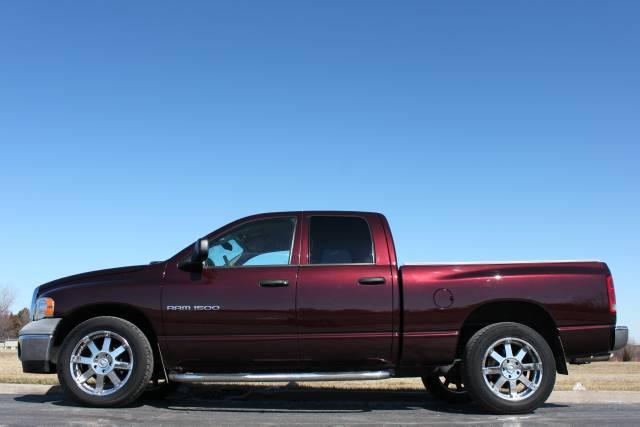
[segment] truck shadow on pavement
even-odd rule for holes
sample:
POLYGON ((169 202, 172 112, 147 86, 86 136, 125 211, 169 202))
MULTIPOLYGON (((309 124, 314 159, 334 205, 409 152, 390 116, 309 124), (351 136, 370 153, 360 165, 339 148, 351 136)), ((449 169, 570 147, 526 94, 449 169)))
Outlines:
MULTIPOLYGON (((146 406, 169 411, 199 411, 243 413, 362 413, 380 410, 414 410, 419 409, 448 414, 487 414, 473 404, 449 404, 433 398, 426 391, 366 390, 321 389, 292 386, 265 386, 245 385, 200 384, 181 387, 165 399, 140 399, 128 407, 133 408, 146 406)), ((45 395, 27 395, 16 397, 15 401, 34 403, 48 403, 59 406, 82 407, 76 403, 66 399, 59 389, 55 388, 45 395)), ((548 408, 566 407, 566 405, 548 403, 542 406, 548 408)))

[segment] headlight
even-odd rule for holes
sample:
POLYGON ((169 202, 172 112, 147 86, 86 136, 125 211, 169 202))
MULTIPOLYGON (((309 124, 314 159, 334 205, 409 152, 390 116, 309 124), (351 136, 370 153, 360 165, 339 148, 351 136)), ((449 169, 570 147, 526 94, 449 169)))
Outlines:
POLYGON ((54 300, 51 298, 44 297, 46 298, 38 298, 36 302, 33 316, 33 320, 38 320, 49 317, 53 317, 54 313, 54 300))

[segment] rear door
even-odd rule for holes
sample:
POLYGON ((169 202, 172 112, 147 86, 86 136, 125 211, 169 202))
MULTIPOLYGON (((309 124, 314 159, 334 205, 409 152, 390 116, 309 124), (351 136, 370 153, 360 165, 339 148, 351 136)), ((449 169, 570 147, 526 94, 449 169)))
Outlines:
POLYGON ((302 237, 302 254, 298 282, 297 308, 300 352, 302 361, 316 368, 339 369, 357 369, 380 368, 390 366, 392 359, 393 323, 393 305, 391 269, 382 223, 379 216, 374 214, 304 214, 302 237))

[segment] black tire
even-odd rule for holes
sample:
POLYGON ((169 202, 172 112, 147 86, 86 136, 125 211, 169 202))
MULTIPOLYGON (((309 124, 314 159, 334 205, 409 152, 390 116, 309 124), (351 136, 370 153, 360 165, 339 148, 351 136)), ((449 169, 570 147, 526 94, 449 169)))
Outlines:
POLYGON ((446 374, 439 373, 435 373, 425 377, 422 377, 422 381, 426 388, 434 397, 447 402, 456 404, 469 402, 471 399, 464 385, 460 368, 460 363, 457 363, 448 370, 446 374))
POLYGON ((464 382, 471 397, 478 405, 489 412, 501 414, 518 414, 530 412, 541 406, 545 402, 552 391, 555 383, 556 367, 554 355, 546 340, 536 331, 522 324, 507 322, 487 326, 476 333, 466 344, 462 369, 464 382), (484 357, 495 348, 497 360, 492 356, 484 357), (518 361, 520 350, 526 350, 524 356, 518 361), (490 364, 487 368, 489 373, 485 374, 482 368, 490 364), (536 387, 529 387, 523 381, 527 381, 536 387), (511 390, 511 384, 516 384, 517 389, 511 390), (507 345, 512 356, 508 358, 507 345), (518 354, 514 354, 514 350, 519 348, 518 354))
POLYGON ((152 348, 147 338, 141 330, 133 324, 121 318, 103 316, 90 319, 78 325, 67 335, 61 347, 57 364, 58 378, 66 395, 81 404, 99 407, 117 407, 132 403, 143 393, 149 382, 153 372, 154 361, 152 348), (89 380, 81 384, 76 382, 76 378, 84 377, 89 375, 89 380), (93 351, 89 343, 93 343, 96 347, 93 351), (98 376, 102 377, 99 388, 98 384, 98 376), (93 365, 84 361, 90 360, 93 365), (97 374, 102 368, 102 374, 97 374), (105 344, 107 337, 110 341, 105 344), (112 373, 116 377, 109 377, 112 373), (76 363, 79 358, 82 362, 76 363), (106 368, 101 364, 106 363, 106 368), (124 357, 124 361, 118 359, 124 357), (125 366, 122 370, 119 366, 125 366))

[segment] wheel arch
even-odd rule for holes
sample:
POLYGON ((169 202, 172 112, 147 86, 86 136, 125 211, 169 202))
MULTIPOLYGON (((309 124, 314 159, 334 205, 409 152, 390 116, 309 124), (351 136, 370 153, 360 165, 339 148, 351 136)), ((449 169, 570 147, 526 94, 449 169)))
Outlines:
POLYGON ((155 363, 154 370, 155 374, 162 374, 164 377, 164 366, 162 357, 158 343, 157 333, 151 321, 142 311, 135 307, 127 304, 119 303, 101 303, 83 306, 63 317, 54 334, 52 343, 53 351, 52 362, 57 362, 58 354, 60 348, 66 336, 78 325, 83 322, 92 318, 103 316, 107 316, 120 318, 132 323, 140 329, 148 339, 153 351, 155 363))
POLYGON ((496 300, 484 303, 475 308, 465 319, 461 327, 455 357, 462 358, 467 341, 479 330, 488 325, 501 322, 514 322, 526 325, 542 335, 549 345, 554 354, 556 360, 557 372, 561 374, 568 374, 567 366, 563 348, 556 324, 549 312, 541 305, 533 301, 508 299, 509 300, 496 300))

